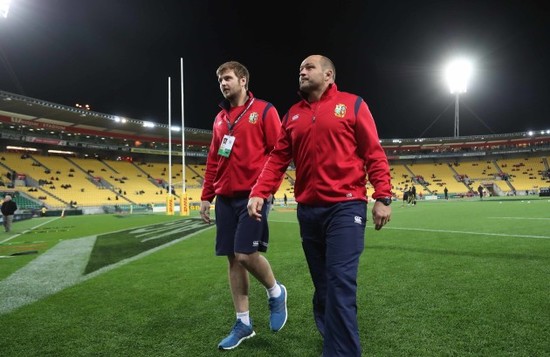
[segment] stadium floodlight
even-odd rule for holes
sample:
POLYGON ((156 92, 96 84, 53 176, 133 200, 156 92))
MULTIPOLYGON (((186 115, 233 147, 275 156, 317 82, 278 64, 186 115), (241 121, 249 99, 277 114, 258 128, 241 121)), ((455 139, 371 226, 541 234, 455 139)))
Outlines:
POLYGON ((115 122, 120 123, 126 123, 127 121, 127 119, 123 117, 118 116, 114 116, 113 119, 115 122))
POLYGON ((6 149, 9 150, 27 151, 37 152, 38 150, 37 148, 27 147, 11 146, 7 146, 6 149))
POLYGON ((465 93, 467 90, 467 85, 472 73, 472 67, 470 62, 465 59, 458 59, 449 63, 446 69, 445 73, 448 84, 449 85, 451 94, 455 94, 455 114, 454 133, 454 137, 459 137, 459 97, 461 93, 465 93))
POLYGON ((0 16, 7 18, 11 1, 12 0, 0 0, 0 16))

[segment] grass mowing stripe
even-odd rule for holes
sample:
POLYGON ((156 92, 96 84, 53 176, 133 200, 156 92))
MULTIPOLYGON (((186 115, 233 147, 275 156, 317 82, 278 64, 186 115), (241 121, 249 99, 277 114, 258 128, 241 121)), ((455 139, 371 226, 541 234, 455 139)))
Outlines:
MULTIPOLYGON (((81 281, 84 281, 106 272, 114 269, 126 264, 140 259, 147 256, 160 250, 171 246, 189 238, 193 237, 198 234, 203 232, 205 230, 201 230, 188 235, 181 238, 170 241, 164 244, 148 250, 144 252, 134 256, 125 259, 118 262, 114 264, 109 265, 81 277, 81 281)), ((208 229, 212 228, 214 226, 210 226, 208 229)))

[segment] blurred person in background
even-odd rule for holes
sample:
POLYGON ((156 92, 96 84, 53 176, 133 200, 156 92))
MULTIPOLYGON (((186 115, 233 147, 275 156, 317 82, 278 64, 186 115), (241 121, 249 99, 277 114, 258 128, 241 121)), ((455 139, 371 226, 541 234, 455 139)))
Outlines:
POLYGON ((3 216, 3 224, 5 231, 6 232, 10 232, 11 230, 14 214, 17 210, 18 208, 16 202, 11 199, 13 198, 9 195, 5 195, 4 199, 1 206, 1 212, 3 216))

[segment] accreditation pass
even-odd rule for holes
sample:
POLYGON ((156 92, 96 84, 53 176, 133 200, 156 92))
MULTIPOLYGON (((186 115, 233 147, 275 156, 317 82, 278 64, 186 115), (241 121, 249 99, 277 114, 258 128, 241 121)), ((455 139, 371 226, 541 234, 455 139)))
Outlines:
POLYGON ((230 154, 234 143, 235 141, 235 137, 230 135, 225 134, 223 138, 220 147, 217 154, 225 157, 229 157, 230 154))

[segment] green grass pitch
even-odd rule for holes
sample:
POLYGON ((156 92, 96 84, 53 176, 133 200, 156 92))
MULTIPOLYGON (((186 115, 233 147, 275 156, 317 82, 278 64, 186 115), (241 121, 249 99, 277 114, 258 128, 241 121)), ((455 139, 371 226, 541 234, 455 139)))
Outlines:
MULTIPOLYGON (((269 215, 271 238, 267 256, 278 279, 287 286, 289 318, 285 327, 276 334, 269 330, 266 291, 251 278, 250 310, 257 336, 242 343, 236 350, 219 352, 216 345, 229 331, 235 318, 228 286, 225 258, 214 256, 214 226, 202 225, 194 210, 190 217, 169 216, 164 214, 102 215, 35 218, 14 223, 14 232, 0 234, 0 356, 216 356, 220 354, 235 356, 320 356, 322 340, 315 327, 311 310, 312 286, 301 248, 295 208, 276 207, 269 215)), ((400 202, 394 202, 392 220, 383 230, 375 231, 369 218, 359 275, 358 310, 363 356, 550 356, 550 199, 531 197, 511 200, 480 200, 421 201, 415 206, 402 206, 400 202)))

